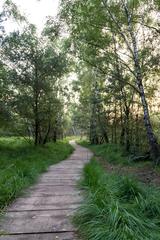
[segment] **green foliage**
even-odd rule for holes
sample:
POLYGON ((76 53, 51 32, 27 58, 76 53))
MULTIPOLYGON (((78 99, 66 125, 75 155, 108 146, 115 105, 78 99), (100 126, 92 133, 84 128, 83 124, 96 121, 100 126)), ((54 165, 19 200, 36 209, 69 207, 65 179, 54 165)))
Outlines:
POLYGON ((22 194, 22 190, 27 187, 35 181, 40 173, 46 171, 49 165, 54 164, 66 158, 74 149, 69 145, 67 141, 60 141, 56 143, 50 143, 45 146, 41 147, 35 147, 31 144, 27 143, 24 139, 20 138, 12 137, 10 138, 0 138, 0 154, 1 152, 0 161, 0 209, 2 209, 6 206, 16 197, 20 194, 22 194))
POLYGON ((160 239, 159 228, 159 224, 160 218, 158 210, 160 205, 159 204, 158 194, 160 194, 160 190, 152 187, 152 196, 150 193, 150 187, 147 187, 130 178, 119 176, 112 174, 106 173, 94 159, 84 168, 84 173, 81 186, 85 189, 85 201, 75 215, 74 222, 76 225, 82 238, 88 240, 144 240, 153 240, 160 239), (152 208, 151 202, 154 203, 152 208))
POLYGON ((17 6, 12 0, 5 0, 4 3, 4 10, 6 17, 11 17, 16 20, 21 22, 23 21, 27 21, 25 17, 25 16, 22 15, 17 6))
POLYGON ((81 80, 80 99, 78 109, 82 117, 85 113, 85 109, 89 110, 86 116, 86 120, 81 127, 86 130, 83 126, 88 126, 89 121, 88 134, 91 143, 100 143, 104 142, 119 143, 125 147, 126 151, 131 152, 133 144, 135 151, 143 151, 143 144, 146 152, 149 144, 152 159, 157 159, 159 155, 158 144, 152 126, 153 122, 150 121, 150 106, 154 106, 154 100, 152 101, 152 97, 156 95, 155 87, 159 74, 157 70, 159 65, 159 48, 157 44, 159 24, 157 5, 158 0, 150 2, 141 0, 129 1, 114 0, 112 1, 88 0, 84 3, 80 0, 61 0, 61 16, 70 29, 72 45, 76 54, 80 60, 79 64, 81 68, 79 79, 85 73, 87 68, 88 72, 92 72, 94 76, 90 76, 87 82, 91 81, 90 88, 92 90, 93 83, 97 82, 97 86, 93 92, 82 91, 85 84, 81 80), (142 128, 138 125, 143 120, 142 128), (143 130, 139 132, 139 127, 143 130), (97 103, 100 99, 101 104, 97 103), (142 143, 140 139, 144 139, 142 143))
POLYGON ((11 109, 9 105, 9 99, 12 92, 12 90, 8 88, 9 79, 8 78, 7 67, 1 60, 0 62, 0 122, 1 126, 6 127, 8 127, 9 123, 11 123, 12 116, 11 109))
POLYGON ((35 138, 35 144, 44 144, 51 138, 56 138, 55 136, 61 131, 62 133, 63 117, 63 98, 64 92, 61 79, 62 76, 66 70, 66 62, 65 53, 59 49, 58 51, 51 41, 45 39, 47 44, 44 44, 44 38, 37 37, 36 28, 34 25, 30 24, 20 32, 14 32, 9 34, 4 40, 2 46, 3 58, 4 56, 7 67, 8 82, 7 89, 13 89, 8 99, 12 109, 10 111, 19 125, 17 128, 19 132, 24 135, 29 135, 35 138))
POLYGON ((55 41, 55 40, 59 34, 60 30, 60 24, 57 22, 56 22, 54 18, 50 17, 49 16, 45 25, 45 28, 43 30, 43 35, 48 37, 51 41, 55 41))

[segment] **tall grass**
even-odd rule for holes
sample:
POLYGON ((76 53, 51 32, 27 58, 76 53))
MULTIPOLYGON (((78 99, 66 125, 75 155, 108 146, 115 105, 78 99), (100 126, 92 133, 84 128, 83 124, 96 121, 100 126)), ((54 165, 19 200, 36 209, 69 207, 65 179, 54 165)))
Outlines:
POLYGON ((81 183, 81 187, 85 190, 84 195, 85 201, 74 216, 74 222, 78 229, 82 239, 89 240, 160 240, 160 189, 144 186, 132 178, 105 173, 99 164, 94 159, 88 164, 86 165, 81 183))
POLYGON ((21 138, 16 138, 10 137, 12 138, 0 138, 0 211, 6 206, 16 197, 22 192, 22 190, 34 182, 37 178, 39 174, 47 170, 48 166, 56 163, 66 158, 74 149, 65 141, 61 141, 56 143, 50 143, 43 147, 35 147, 31 145, 25 141, 21 138))

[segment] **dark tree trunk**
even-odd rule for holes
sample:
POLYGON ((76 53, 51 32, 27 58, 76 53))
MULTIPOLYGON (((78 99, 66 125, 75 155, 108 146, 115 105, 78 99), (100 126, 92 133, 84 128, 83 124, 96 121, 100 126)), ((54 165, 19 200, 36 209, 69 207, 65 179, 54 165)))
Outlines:
POLYGON ((93 98, 92 109, 91 117, 90 126, 90 140, 91 144, 98 144, 99 142, 97 132, 97 106, 95 94, 94 94, 93 98))
POLYGON ((43 134, 39 125, 39 130, 38 135, 39 145, 43 144, 43 139, 42 134, 43 134))
POLYGON ((109 140, 107 132, 105 132, 107 131, 103 132, 103 136, 105 140, 105 143, 109 143, 109 140))
POLYGON ((51 127, 50 120, 49 122, 48 129, 43 141, 43 145, 45 145, 47 142, 50 131, 51 127))
POLYGON ((130 108, 126 108, 125 111, 125 148, 128 153, 130 150, 130 134, 129 119, 129 112, 130 114, 129 109, 130 108))
POLYGON ((120 137, 120 143, 123 147, 124 143, 125 133, 125 128, 123 124, 122 127, 120 137))
POLYGON ((132 112, 132 108, 131 111, 129 120, 129 133, 130 147, 134 145, 134 118, 132 114, 133 110, 132 112), (132 123, 131 125, 130 123, 131 121, 132 123))
POLYGON ((117 110, 116 101, 115 103, 114 116, 114 125, 113 123, 114 131, 114 143, 117 144, 117 110))
POLYGON ((35 131, 34 136, 35 134, 35 138, 34 142, 36 146, 37 145, 39 144, 39 132, 40 128, 39 130, 40 126, 39 120, 38 105, 39 90, 38 87, 38 76, 37 63, 35 60, 35 77, 33 90, 34 94, 34 108, 35 124, 35 131))
POLYGON ((136 129, 135 137, 136 135, 135 141, 135 143, 136 151, 140 152, 139 151, 140 142, 139 133, 139 129, 140 131, 139 126, 139 117, 137 113, 136 115, 136 124, 135 131, 136 129))
POLYGON ((54 129, 53 134, 53 140, 56 144, 57 140, 57 129, 54 129))
POLYGON ((121 118, 120 116, 121 121, 121 125, 120 140, 120 145, 122 145, 123 147, 124 143, 125 133, 125 129, 123 117, 123 112, 122 103, 120 100, 120 108, 121 118))
POLYGON ((34 132, 35 138, 35 145, 38 145, 39 143, 39 126, 40 128, 39 124, 38 111, 38 106, 37 99, 36 97, 35 104, 35 132, 34 130, 35 134, 34 132))
POLYGON ((114 128, 112 124, 111 129, 111 143, 114 143, 114 128))
POLYGON ((99 142, 97 132, 97 124, 96 119, 93 118, 93 116, 91 117, 90 132, 90 143, 93 144, 98 144, 99 142))
POLYGON ((101 130, 102 138, 103 138, 105 143, 109 143, 109 140, 107 132, 105 125, 104 120, 101 120, 101 115, 102 117, 102 119, 103 117, 104 119, 103 114, 101 114, 99 108, 98 111, 98 120, 99 126, 101 130))
POLYGON ((36 120, 35 125, 35 142, 34 140, 35 145, 38 145, 38 124, 36 120))

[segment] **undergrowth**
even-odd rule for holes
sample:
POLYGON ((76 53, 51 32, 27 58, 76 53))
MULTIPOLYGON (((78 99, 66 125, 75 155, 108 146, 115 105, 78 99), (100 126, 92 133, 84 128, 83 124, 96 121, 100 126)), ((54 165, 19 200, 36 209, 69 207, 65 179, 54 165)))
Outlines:
POLYGON ((21 138, 16 138, 12 137, 10 138, 0 138, 0 210, 7 206, 14 198, 21 194, 23 189, 32 184, 37 178, 39 174, 47 170, 48 166, 52 164, 56 163, 66 158, 74 149, 65 141, 60 141, 56 143, 50 143, 45 146, 41 146, 35 147, 25 141, 21 138))
POLYGON ((89 142, 85 141, 79 141, 79 144, 85 147, 89 148, 94 152, 95 156, 101 157, 102 159, 106 160, 111 163, 116 164, 124 164, 122 165, 130 164, 130 161, 129 156, 120 145, 116 144, 109 144, 91 145, 89 142))
MULTIPOLYGON (((79 144, 90 149, 94 154, 95 156, 100 157, 103 162, 108 162, 115 165, 128 166, 134 166, 143 169, 144 167, 153 168, 153 166, 152 162, 148 160, 142 161, 133 161, 132 156, 133 158, 133 156, 126 152, 123 147, 117 144, 108 143, 108 144, 93 145, 86 141, 82 141, 78 140, 79 144)), ((156 171, 160 172, 160 168, 159 167, 155 167, 156 171)))
POLYGON ((105 172, 96 160, 93 160, 85 166, 84 171, 83 178, 80 184, 84 190, 84 196, 85 200, 77 212, 74 217, 74 222, 78 229, 82 239, 89 240, 160 240, 160 189, 143 185, 130 177, 111 174, 105 172))

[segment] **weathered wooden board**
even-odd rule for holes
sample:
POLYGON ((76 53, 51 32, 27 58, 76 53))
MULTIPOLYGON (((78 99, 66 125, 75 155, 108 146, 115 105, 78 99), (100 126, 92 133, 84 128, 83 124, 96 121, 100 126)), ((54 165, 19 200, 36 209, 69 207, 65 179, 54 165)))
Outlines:
POLYGON ((66 209, 77 208, 82 199, 82 197, 78 195, 75 195, 74 197, 71 195, 66 195, 62 196, 49 196, 44 198, 42 197, 33 197, 33 196, 26 198, 20 198, 11 205, 8 209, 8 211, 18 211, 45 210, 49 210, 66 209))
POLYGON ((49 211, 34 211, 14 212, 8 212, 3 220, 0 225, 0 229, 7 234, 11 234, 16 233, 20 234, 23 233, 46 233, 44 232, 51 233, 56 232, 61 231, 59 232, 68 231, 74 231, 74 229, 71 223, 71 215, 73 214, 73 210, 51 210, 49 211))
POLYGON ((0 240, 73 240, 77 239, 75 233, 73 232, 67 232, 69 233, 65 232, 67 233, 55 233, 47 234, 49 233, 45 234, 26 234, 26 235, 24 234, 20 235, 4 236, 0 236, 0 240))

